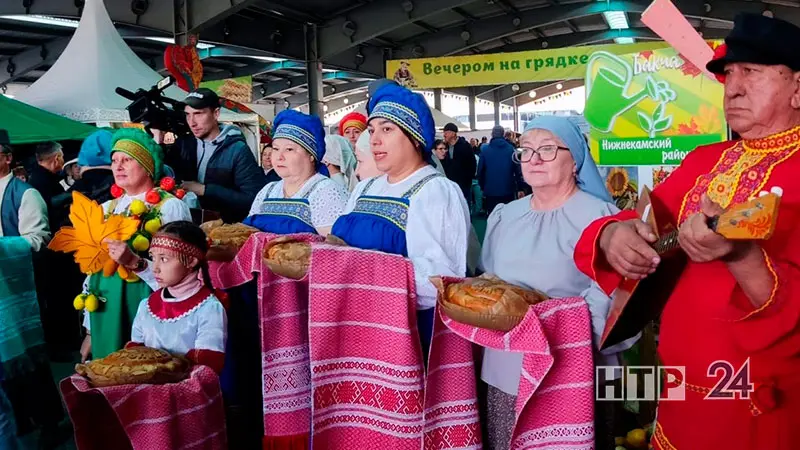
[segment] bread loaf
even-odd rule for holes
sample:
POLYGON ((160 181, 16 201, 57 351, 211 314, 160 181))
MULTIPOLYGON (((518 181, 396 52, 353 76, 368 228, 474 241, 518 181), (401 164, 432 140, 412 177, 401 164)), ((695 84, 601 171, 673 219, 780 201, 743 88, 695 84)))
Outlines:
POLYGON ((545 295, 537 291, 530 290, 510 284, 498 279, 486 278, 472 278, 459 283, 454 283, 447 286, 446 291, 446 300, 452 303, 477 312, 487 311, 503 298, 507 291, 511 291, 524 299, 527 304, 535 304, 547 299, 545 295))
POLYGON ((187 376, 190 366, 188 360, 171 354, 163 350, 146 347, 133 347, 113 352, 104 358, 83 364, 78 364, 75 368, 77 373, 88 378, 94 386, 98 387, 129 384, 160 384, 180 381, 187 376))

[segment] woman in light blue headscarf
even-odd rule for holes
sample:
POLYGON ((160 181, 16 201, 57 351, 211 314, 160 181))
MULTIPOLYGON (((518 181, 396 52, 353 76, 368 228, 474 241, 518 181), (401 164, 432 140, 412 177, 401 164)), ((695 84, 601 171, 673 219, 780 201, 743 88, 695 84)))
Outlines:
POLYGON ((354 175, 357 163, 354 151, 348 139, 342 136, 336 135, 329 135, 325 137, 326 151, 322 161, 327 167, 330 174, 330 178, 345 187, 351 193, 358 181, 354 175))
MULTIPOLYGON (((528 124, 520 140, 520 148, 514 153, 514 160, 521 165, 524 180, 532 188, 533 194, 507 204, 499 204, 488 218, 487 230, 481 257, 481 269, 513 284, 542 291, 552 298, 583 296, 587 301, 592 318, 592 333, 598 345, 611 301, 591 280, 577 268, 573 260, 574 248, 584 228, 598 218, 616 213, 616 208, 590 155, 586 141, 577 127, 566 117, 549 116, 538 118, 528 124)), ((523 354, 486 349, 481 377, 488 385, 488 449, 510 449, 511 432, 514 421, 514 408, 522 366, 523 354)), ((604 443, 595 448, 610 448, 604 443)))

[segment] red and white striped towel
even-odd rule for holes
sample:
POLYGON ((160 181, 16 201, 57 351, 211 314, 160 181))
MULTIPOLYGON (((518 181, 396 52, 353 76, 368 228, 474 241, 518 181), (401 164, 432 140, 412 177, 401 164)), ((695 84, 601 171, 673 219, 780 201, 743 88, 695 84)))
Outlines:
POLYGON ((60 386, 74 428, 76 444, 79 450, 128 450, 184 450, 222 450, 227 449, 224 407, 218 377, 209 367, 197 366, 192 370, 189 378, 179 383, 159 385, 127 385, 97 388, 91 387, 85 377, 74 375, 61 381, 60 386))
POLYGON ((399 256, 347 247, 314 244, 310 270, 310 355, 312 371, 313 413, 313 448, 321 450, 352 449, 418 450, 421 445, 423 426, 423 377, 422 354, 416 326, 414 269, 409 260, 399 256))
MULTIPOLYGON (((594 448, 594 376, 592 335, 588 307, 582 298, 550 299, 531 307, 522 322, 512 330, 506 333, 482 329, 453 321, 437 310, 426 391, 425 449, 480 448, 480 442, 475 389, 477 381, 472 343, 485 347, 525 353, 516 406, 516 421, 512 441, 512 450, 533 449, 549 449, 590 450, 594 448)), ((444 278, 445 285, 462 280, 455 278, 444 278)))
MULTIPOLYGON (((267 265, 263 257, 263 250, 268 242, 281 236, 265 233, 256 233, 250 237, 232 262, 223 264, 214 264, 211 271, 214 285, 225 290, 254 280, 257 273, 259 310, 261 334, 264 426, 264 449, 302 449, 308 447, 311 419, 311 399, 310 368, 308 352, 308 277, 302 280, 294 280, 274 274, 267 265)), ((296 240, 311 242, 322 241, 321 237, 311 234, 299 234, 290 236, 296 240)))

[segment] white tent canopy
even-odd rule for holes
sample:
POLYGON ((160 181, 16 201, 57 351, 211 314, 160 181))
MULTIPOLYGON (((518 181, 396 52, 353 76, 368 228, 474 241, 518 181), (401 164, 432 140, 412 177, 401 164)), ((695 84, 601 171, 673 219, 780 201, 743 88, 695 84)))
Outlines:
MULTIPOLYGON (((163 78, 139 58, 125 42, 115 28, 107 12, 102 0, 86 0, 80 23, 68 45, 53 66, 31 86, 17 96, 18 100, 60 115, 82 122, 125 122, 130 120, 126 107, 130 101, 116 94, 114 88, 121 87, 133 92, 140 88, 149 88, 163 78)), ((221 121, 246 123, 257 127, 258 119, 255 114, 238 114, 224 109, 221 115, 221 121)), ((187 93, 176 87, 169 87, 164 94, 174 99, 182 100, 187 93)))

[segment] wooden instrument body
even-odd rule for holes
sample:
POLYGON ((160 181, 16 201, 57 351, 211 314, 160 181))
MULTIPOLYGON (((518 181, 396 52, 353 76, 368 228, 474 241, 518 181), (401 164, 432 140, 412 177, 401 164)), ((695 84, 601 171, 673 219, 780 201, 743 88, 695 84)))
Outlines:
MULTIPOLYGON (((672 224, 660 225, 657 220, 657 210, 665 211, 651 196, 649 189, 644 188, 637 205, 638 214, 654 231, 660 238, 654 247, 661 257, 661 261, 654 273, 641 280, 624 279, 616 289, 602 338, 601 348, 605 349, 637 335, 651 322, 658 319, 681 276, 688 262, 687 256, 678 246, 676 230, 672 224)), ((733 205, 717 218, 709 219, 709 227, 731 240, 764 240, 770 237, 776 225, 780 193, 773 191, 742 205, 733 205)))

